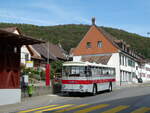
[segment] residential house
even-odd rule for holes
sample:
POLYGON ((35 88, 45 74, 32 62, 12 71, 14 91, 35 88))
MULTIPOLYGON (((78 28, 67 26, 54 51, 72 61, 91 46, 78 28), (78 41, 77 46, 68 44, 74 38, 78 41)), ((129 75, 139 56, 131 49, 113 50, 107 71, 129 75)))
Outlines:
POLYGON ((20 80, 20 65, 21 49, 22 45, 30 45, 38 43, 42 43, 42 41, 37 40, 27 36, 23 35, 19 35, 8 30, 0 29, 0 105, 10 104, 17 103, 21 101, 21 97, 20 80))
POLYGON ((145 62, 141 64, 143 65, 140 65, 139 72, 140 79, 141 77, 143 81, 146 82, 150 81, 150 61, 146 60, 145 61, 145 62))
POLYGON ((43 58, 42 62, 37 62, 37 61, 32 55, 31 58, 34 62, 35 66, 43 66, 41 67, 46 66, 44 65, 48 62, 52 63, 50 62, 58 60, 65 61, 69 60, 68 59, 68 56, 66 51, 64 50, 60 44, 56 45, 58 44, 53 44, 49 42, 41 44, 35 44, 30 47, 32 47, 32 51, 34 51, 41 56, 42 60, 43 58))
POLYGON ((92 62, 104 64, 106 65, 115 67, 116 71, 116 83, 117 85, 121 85, 130 84, 137 81, 137 77, 138 79, 140 76, 139 69, 140 71, 140 65, 142 64, 143 60, 143 56, 140 55, 128 45, 125 41, 121 40, 119 40, 108 33, 103 29, 95 25, 95 18, 92 18, 92 25, 89 30, 85 35, 76 48, 71 49, 71 53, 70 53, 73 57, 73 61, 77 61, 92 62))
MULTIPOLYGON (((46 43, 31 45, 25 45, 21 47, 21 65, 26 66, 24 67, 28 67, 28 62, 32 62, 33 64, 32 68, 33 67, 35 68, 40 67, 45 68, 45 63, 46 65, 47 61, 51 62, 56 60, 60 60, 64 61, 68 60, 68 56, 67 53, 62 47, 60 43, 58 44, 53 44, 49 42, 50 43, 46 43)), ((11 27, 7 28, 3 28, 3 30, 13 33, 20 35, 22 35, 21 31, 16 27, 11 27)))
MULTIPOLYGON (((32 49, 32 46, 30 45, 23 45, 21 48, 21 65, 26 67, 27 66, 27 62, 32 60, 30 59, 33 57, 36 59, 42 60, 41 56, 40 55, 35 53, 32 49), (32 54, 33 53, 35 54, 32 54)), ((16 27, 9 27, 7 28, 3 28, 3 30, 13 33, 17 34, 18 35, 22 35, 21 31, 16 27)))

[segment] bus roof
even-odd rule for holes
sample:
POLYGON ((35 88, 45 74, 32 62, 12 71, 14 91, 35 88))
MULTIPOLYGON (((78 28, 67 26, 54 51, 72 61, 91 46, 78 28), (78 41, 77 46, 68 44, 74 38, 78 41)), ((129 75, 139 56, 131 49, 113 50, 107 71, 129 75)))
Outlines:
POLYGON ((114 67, 106 65, 94 63, 86 62, 76 62, 71 61, 63 63, 63 66, 90 66, 103 67, 107 67, 114 68, 114 67))
POLYGON ((76 62, 71 61, 63 63, 63 66, 86 66, 88 65, 84 62, 76 62))

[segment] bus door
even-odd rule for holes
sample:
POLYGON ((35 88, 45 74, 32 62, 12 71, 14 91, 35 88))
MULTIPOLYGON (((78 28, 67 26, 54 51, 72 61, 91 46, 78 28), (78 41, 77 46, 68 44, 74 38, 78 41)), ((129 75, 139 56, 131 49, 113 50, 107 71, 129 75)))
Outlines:
POLYGON ((86 68, 85 66, 85 72, 86 80, 90 80, 88 81, 92 80, 92 77, 91 66, 87 66, 86 68))

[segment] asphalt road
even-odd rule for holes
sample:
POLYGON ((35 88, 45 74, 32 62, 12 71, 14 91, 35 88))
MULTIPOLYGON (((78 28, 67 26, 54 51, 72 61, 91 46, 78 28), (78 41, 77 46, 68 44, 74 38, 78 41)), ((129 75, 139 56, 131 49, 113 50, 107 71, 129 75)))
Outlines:
POLYGON ((49 105, 37 107, 31 109, 27 109, 22 111, 19 111, 19 113, 60 113, 64 112, 67 113, 150 113, 150 86, 149 84, 145 84, 147 85, 144 85, 136 87, 119 89, 113 90, 113 92, 106 92, 108 91, 101 92, 95 96, 91 96, 87 94, 74 94, 73 96, 69 97, 66 95, 61 96, 62 98, 66 98, 67 99, 62 99, 55 101, 50 102, 49 105))

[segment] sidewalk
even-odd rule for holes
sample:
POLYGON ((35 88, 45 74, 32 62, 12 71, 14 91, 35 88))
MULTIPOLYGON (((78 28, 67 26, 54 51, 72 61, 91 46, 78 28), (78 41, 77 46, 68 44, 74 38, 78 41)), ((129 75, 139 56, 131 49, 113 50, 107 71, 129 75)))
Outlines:
POLYGON ((136 83, 128 84, 120 86, 117 86, 113 89, 119 89, 126 88, 139 87, 146 86, 150 86, 150 82, 147 82, 143 83, 136 83))
POLYGON ((32 108, 36 107, 45 106, 52 103, 57 101, 57 100, 61 101, 59 100, 67 100, 65 99, 67 98, 56 95, 51 94, 49 95, 38 96, 32 97, 27 97, 23 99, 22 99, 21 103, 6 105, 4 105, 0 106, 0 113, 14 113, 20 110, 23 110, 32 108))

